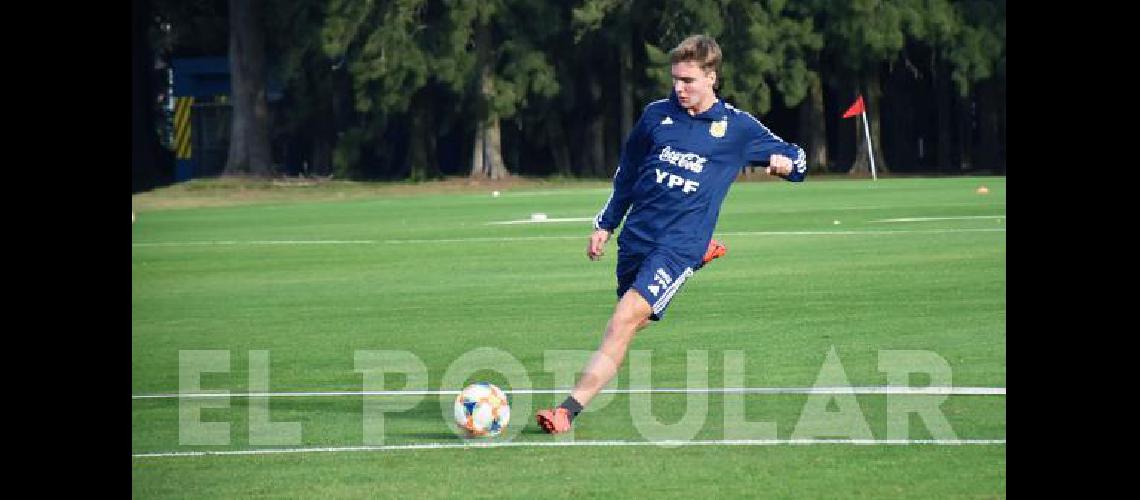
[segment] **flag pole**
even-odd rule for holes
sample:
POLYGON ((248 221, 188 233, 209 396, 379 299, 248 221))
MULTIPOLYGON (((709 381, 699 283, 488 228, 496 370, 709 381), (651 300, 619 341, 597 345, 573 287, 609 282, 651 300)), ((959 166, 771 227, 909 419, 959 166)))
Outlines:
POLYGON ((863 119, 865 132, 865 136, 867 143, 870 161, 871 172, 874 181, 877 181, 876 170, 871 140, 865 106, 861 113, 863 119))

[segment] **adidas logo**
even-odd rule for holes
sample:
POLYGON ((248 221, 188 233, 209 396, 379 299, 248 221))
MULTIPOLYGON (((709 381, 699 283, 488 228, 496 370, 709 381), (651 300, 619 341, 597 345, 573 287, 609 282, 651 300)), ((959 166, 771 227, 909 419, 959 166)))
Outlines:
POLYGON ((650 285, 646 288, 656 297, 658 295, 660 288, 658 285, 650 285))
POLYGON ((671 118, 672 117, 666 116, 661 122, 662 125, 670 125, 674 123, 671 118))

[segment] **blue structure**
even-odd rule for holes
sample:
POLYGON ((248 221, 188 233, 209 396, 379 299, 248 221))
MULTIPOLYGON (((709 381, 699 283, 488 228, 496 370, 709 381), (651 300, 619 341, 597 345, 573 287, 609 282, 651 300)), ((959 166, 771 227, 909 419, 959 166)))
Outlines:
MULTIPOLYGON (((172 143, 176 158, 175 181, 180 182, 196 177, 220 174, 224 168, 228 153, 230 134, 231 110, 230 97, 232 93, 230 67, 227 57, 200 57, 196 58, 174 58, 171 62, 173 86, 171 90, 174 102, 173 139, 172 143)), ((283 85, 272 77, 266 80, 266 98, 270 106, 284 98, 283 85)))
POLYGON ((231 84, 228 57, 202 57, 200 58, 176 58, 171 61, 173 76, 174 120, 174 150, 176 157, 175 181, 179 182, 191 179, 197 171, 201 173, 203 156, 212 149, 203 136, 204 127, 199 113, 193 111, 201 109, 202 105, 224 106, 228 109, 228 100, 231 93, 231 84))

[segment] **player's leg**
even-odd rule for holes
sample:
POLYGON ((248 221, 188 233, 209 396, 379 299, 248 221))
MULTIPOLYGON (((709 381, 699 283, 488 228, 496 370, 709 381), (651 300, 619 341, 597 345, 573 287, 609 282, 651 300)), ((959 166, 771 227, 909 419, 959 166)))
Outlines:
POLYGON ((638 330, 648 324, 651 308, 649 304, 637 290, 630 288, 617 305, 607 328, 601 344, 586 366, 577 384, 570 394, 583 406, 587 405, 616 374, 625 358, 630 343, 638 330))
POLYGON ((668 306, 686 280, 693 275, 694 269, 675 255, 666 250, 653 252, 645 257, 624 259, 620 257, 617 270, 619 302, 608 325, 601 344, 588 363, 569 397, 553 410, 542 410, 535 416, 539 424, 546 432, 557 433, 569 430, 572 421, 595 396, 614 378, 626 355, 631 341, 638 330, 645 327, 649 320, 657 321, 662 319, 668 306))
POLYGON ((560 433, 569 430, 573 417, 600 392, 602 388, 616 376, 636 332, 648 324, 652 310, 649 304, 636 289, 630 288, 618 303, 608 324, 601 344, 586 365, 579 380, 567 401, 557 408, 540 410, 536 415, 536 421, 543 430, 550 433, 560 433))
POLYGON ((650 318, 647 317, 637 326, 636 331, 639 332, 646 327, 652 322, 650 318))

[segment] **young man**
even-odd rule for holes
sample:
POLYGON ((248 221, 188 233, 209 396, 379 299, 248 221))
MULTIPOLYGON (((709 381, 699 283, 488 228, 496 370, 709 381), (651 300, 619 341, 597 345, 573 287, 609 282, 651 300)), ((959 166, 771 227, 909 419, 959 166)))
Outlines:
POLYGON ((602 343, 588 363, 569 397, 558 408, 541 410, 536 415, 537 422, 546 433, 564 433, 581 410, 617 373, 636 331, 661 318, 680 287, 701 265, 724 252, 711 238, 723 200, 741 167, 749 163, 767 163, 766 172, 796 183, 803 180, 806 170, 804 150, 773 134, 753 116, 720 101, 715 94, 721 50, 713 38, 697 34, 684 40, 670 52, 673 92, 670 98, 650 103, 627 138, 615 176, 613 193, 595 220, 595 229, 586 248, 589 259, 598 261, 609 238, 625 216, 625 226, 618 239, 619 252, 616 270, 619 301, 606 328, 602 343))

